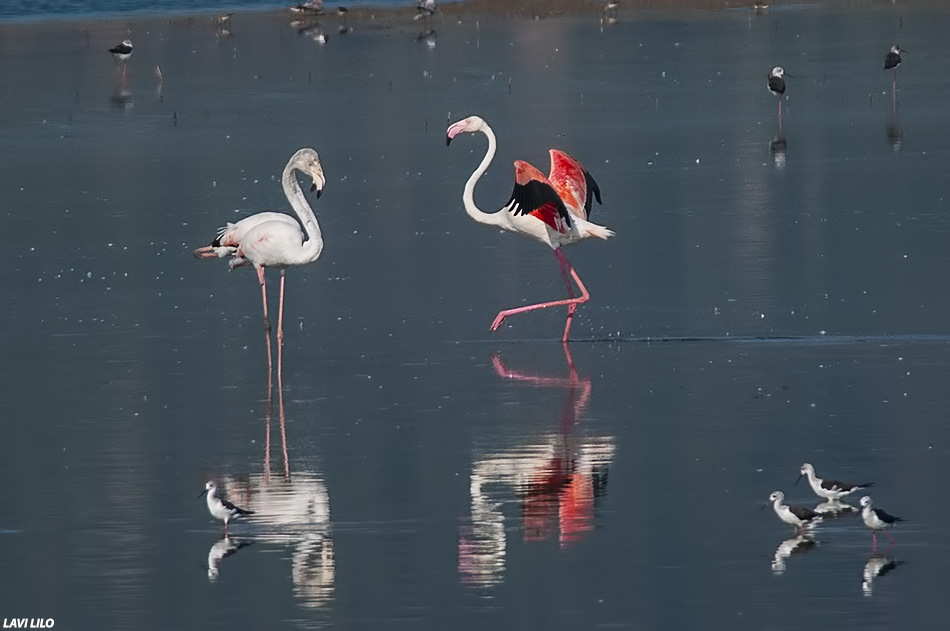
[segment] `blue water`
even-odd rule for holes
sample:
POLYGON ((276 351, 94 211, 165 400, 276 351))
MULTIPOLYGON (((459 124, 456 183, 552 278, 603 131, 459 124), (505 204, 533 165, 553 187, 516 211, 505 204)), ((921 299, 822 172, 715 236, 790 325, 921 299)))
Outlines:
MULTIPOLYGON (((296 0, 227 0, 223 2, 212 0, 15 0, 3 0, 0 4, 0 21, 9 20, 28 20, 54 18, 71 18, 94 17, 122 14, 143 14, 203 12, 207 11, 222 12, 237 10, 260 10, 279 9, 296 3, 296 0)), ((348 7, 369 5, 380 6, 411 6, 412 3, 401 0, 366 0, 346 3, 348 7)))

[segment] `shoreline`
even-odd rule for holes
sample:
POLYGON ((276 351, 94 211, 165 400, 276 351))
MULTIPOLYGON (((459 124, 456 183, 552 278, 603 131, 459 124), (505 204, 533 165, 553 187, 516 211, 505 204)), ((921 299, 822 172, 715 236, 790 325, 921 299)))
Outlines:
MULTIPOLYGON (((322 14, 314 16, 294 14, 288 10, 293 2, 288 2, 286 7, 274 8, 221 9, 213 7, 151 11, 147 9, 124 12, 107 12, 83 14, 67 14, 29 15, 0 18, 0 27, 39 25, 76 25, 127 20, 163 20, 170 21, 204 19, 212 19, 226 11, 236 16, 254 16, 272 18, 284 16, 316 20, 338 18, 334 7, 330 7, 322 14)), ((511 2, 504 0, 466 0, 458 2, 442 2, 434 20, 469 17, 541 19, 575 15, 593 15, 602 13, 605 2, 588 0, 518 0, 511 2)), ((636 14, 704 10, 753 10, 753 3, 737 0, 623 0, 618 10, 620 18, 632 19, 636 14)), ((413 18, 416 14, 415 5, 410 1, 403 5, 374 5, 360 6, 349 9, 348 18, 355 19, 413 18)), ((786 8, 798 5, 808 5, 816 2, 770 2, 771 8, 786 8)))

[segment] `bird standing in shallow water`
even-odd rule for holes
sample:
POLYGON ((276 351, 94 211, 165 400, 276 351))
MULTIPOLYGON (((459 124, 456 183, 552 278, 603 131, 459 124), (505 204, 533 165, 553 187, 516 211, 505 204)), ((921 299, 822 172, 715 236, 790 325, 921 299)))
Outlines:
POLYGON ((838 501, 843 497, 859 490, 873 486, 873 483, 853 484, 831 479, 823 479, 817 477, 813 466, 809 463, 804 463, 801 468, 799 476, 795 483, 796 484, 800 481, 803 476, 807 476, 808 482, 813 490, 819 497, 833 501, 838 501))
MULTIPOLYGON (((221 228, 217 236, 210 245, 196 249, 194 253, 197 258, 231 257, 229 267, 233 269, 248 264, 254 264, 261 287, 265 328, 270 331, 267 309, 266 287, 264 271, 267 266, 280 269, 281 276, 277 336, 279 354, 283 343, 283 311, 285 271, 289 266, 306 264, 319 259, 324 244, 319 224, 296 179, 297 170, 314 179, 310 191, 316 191, 319 198, 325 185, 325 177, 317 152, 309 147, 296 151, 284 169, 281 180, 284 193, 299 219, 277 212, 261 212, 221 228)), ((278 373, 282 363, 278 362, 278 373)))
POLYGON ((889 528, 898 522, 905 521, 903 518, 892 515, 881 509, 873 507, 872 499, 868 496, 863 496, 860 500, 860 504, 862 508, 862 518, 865 524, 872 532, 873 547, 877 547, 876 531, 883 530, 892 544, 895 542, 889 532, 889 528))
POLYGON ((782 103, 786 87, 784 78, 785 72, 781 66, 775 66, 768 75, 768 81, 767 85, 770 92, 778 97, 778 112, 779 130, 781 134, 782 120, 782 103))
POLYGON ((804 536, 804 528, 815 524, 822 520, 820 515, 814 511, 805 507, 799 506, 784 505, 784 493, 780 491, 774 491, 769 497, 769 501, 773 503, 773 508, 775 512, 781 520, 793 526, 797 532, 804 536))
POLYGON ((896 101, 896 83, 898 71, 898 68, 902 61, 901 52, 907 52, 898 45, 893 45, 884 60, 883 69, 886 70, 893 70, 892 99, 896 101))
POLYGON ((227 535, 228 529, 228 524, 231 519, 245 515, 254 514, 254 511, 245 510, 236 506, 229 501, 217 495, 218 490, 214 481, 208 481, 205 486, 205 490, 200 493, 196 499, 200 499, 203 495, 207 494, 206 500, 209 511, 214 518, 224 521, 224 534, 227 535))
POLYGON ((568 312, 562 342, 567 342, 574 313, 578 305, 589 301, 589 293, 562 251, 562 247, 590 237, 606 239, 615 235, 612 230, 588 221, 593 197, 601 204, 600 190, 590 174, 577 160, 558 150, 550 149, 551 165, 550 175, 546 177, 534 167, 520 160, 514 162, 516 183, 510 199, 502 209, 493 213, 482 212, 475 204, 473 196, 475 185, 491 163, 496 151, 496 138, 488 124, 480 116, 471 116, 453 124, 447 129, 446 144, 459 134, 482 132, 488 139, 488 149, 485 156, 464 187, 463 202, 466 212, 476 221, 537 239, 554 250, 570 298, 504 310, 498 313, 490 328, 492 332, 498 329, 506 317, 528 311, 567 304, 568 312), (575 298, 569 277, 573 277, 581 291, 581 296, 575 298))
POLYGON ((113 56, 117 64, 121 69, 121 74, 123 81, 126 77, 126 72, 127 62, 133 51, 133 46, 130 39, 126 39, 121 43, 108 50, 113 56))

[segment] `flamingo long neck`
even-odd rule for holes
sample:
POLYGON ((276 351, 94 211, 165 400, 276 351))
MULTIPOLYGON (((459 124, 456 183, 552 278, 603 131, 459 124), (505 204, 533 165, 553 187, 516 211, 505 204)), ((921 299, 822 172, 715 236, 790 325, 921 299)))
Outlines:
POLYGON ((285 167, 282 177, 282 185, 286 196, 302 224, 308 238, 304 241, 296 255, 302 263, 310 262, 318 258, 322 251, 324 244, 321 230, 314 214, 298 183, 295 172, 298 168, 293 162, 285 167))
POLYGON ((494 157, 497 145, 496 138, 492 129, 485 123, 480 130, 488 138, 488 149, 483 159, 467 181, 464 188, 463 197, 464 208, 469 216, 479 223, 498 226, 504 226, 506 217, 503 212, 486 213, 478 208, 474 201, 474 190, 478 181, 487 169, 494 157))

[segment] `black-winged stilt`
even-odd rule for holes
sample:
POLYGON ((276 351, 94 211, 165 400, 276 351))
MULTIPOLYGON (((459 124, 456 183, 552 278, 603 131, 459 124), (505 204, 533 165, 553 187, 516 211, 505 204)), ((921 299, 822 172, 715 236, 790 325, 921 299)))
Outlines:
POLYGON ((843 497, 859 490, 874 486, 871 482, 859 484, 848 483, 832 479, 825 479, 817 477, 813 465, 809 463, 804 463, 801 467, 800 474, 795 483, 796 484, 800 481, 802 477, 807 477, 809 483, 815 494, 822 498, 833 501, 838 501, 843 497))
POLYGON ((224 522, 224 533, 227 534, 228 524, 231 519, 245 515, 254 514, 254 511, 245 510, 236 506, 228 500, 218 496, 218 491, 217 486, 214 481, 207 481, 205 488, 196 498, 197 500, 207 493, 207 498, 206 498, 208 509, 212 516, 224 522))
POLYGON ((905 521, 903 518, 892 515, 881 509, 873 507, 872 499, 868 496, 864 496, 859 500, 862 507, 862 518, 865 524, 872 532, 872 537, 874 548, 877 544, 876 535, 876 531, 883 530, 891 542, 895 542, 889 532, 889 528, 898 522, 905 521))
POLYGON ((820 515, 812 510, 802 506, 792 506, 784 504, 784 493, 780 491, 773 491, 769 497, 769 501, 772 502, 773 508, 775 512, 781 520, 791 525, 802 535, 804 535, 804 528, 815 524, 822 519, 820 515))

